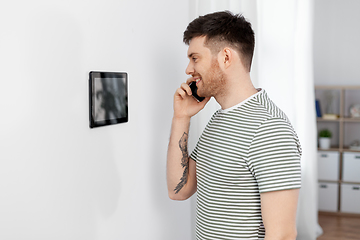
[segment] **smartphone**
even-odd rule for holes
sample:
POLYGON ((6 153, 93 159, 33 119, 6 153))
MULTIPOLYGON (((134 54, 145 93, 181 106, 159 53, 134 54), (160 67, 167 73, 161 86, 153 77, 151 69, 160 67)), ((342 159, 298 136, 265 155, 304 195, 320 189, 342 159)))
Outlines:
POLYGON ((205 98, 206 97, 201 97, 197 95, 197 90, 196 81, 195 83, 194 81, 190 83, 189 86, 190 87, 192 92, 192 96, 199 102, 203 101, 205 98))

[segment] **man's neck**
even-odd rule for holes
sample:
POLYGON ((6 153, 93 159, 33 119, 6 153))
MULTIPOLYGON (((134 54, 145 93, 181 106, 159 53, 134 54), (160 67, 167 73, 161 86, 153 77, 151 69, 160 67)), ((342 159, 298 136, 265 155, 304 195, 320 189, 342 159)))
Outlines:
POLYGON ((249 76, 247 76, 247 77, 240 80, 238 79, 231 81, 231 80, 227 82, 227 86, 224 92, 221 93, 216 96, 214 96, 217 102, 221 105, 222 109, 227 109, 240 103, 258 92, 258 91, 253 85, 249 76))

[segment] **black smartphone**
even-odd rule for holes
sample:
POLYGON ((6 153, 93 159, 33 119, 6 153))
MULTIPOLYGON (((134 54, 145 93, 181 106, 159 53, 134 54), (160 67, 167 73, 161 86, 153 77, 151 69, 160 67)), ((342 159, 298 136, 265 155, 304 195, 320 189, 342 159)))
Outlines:
POLYGON ((196 81, 195 83, 194 81, 190 83, 189 86, 190 87, 192 92, 192 96, 199 102, 203 101, 205 98, 206 97, 201 97, 197 95, 197 90, 196 81))

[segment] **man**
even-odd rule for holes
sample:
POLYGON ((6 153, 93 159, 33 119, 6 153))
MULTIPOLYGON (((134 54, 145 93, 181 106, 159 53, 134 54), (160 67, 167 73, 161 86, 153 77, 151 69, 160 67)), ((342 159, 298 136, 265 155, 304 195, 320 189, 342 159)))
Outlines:
POLYGON ((254 88, 250 78, 250 70, 254 47, 254 33, 249 22, 240 15, 234 15, 229 12, 218 12, 199 17, 189 24, 184 34, 184 42, 189 45, 188 51, 189 63, 185 73, 192 76, 176 90, 174 97, 174 112, 167 161, 167 178, 169 197, 175 200, 185 200, 197 192, 197 210, 196 233, 197 239, 292 239, 296 239, 296 214, 299 190, 301 183, 300 162, 301 150, 298 138, 286 116, 268 97, 264 90, 254 88), (204 107, 212 96, 221 106, 220 110, 216 111, 210 120, 189 158, 187 147, 190 119, 204 107), (198 88, 197 93, 206 99, 201 102, 195 100, 188 84, 195 81, 198 88))

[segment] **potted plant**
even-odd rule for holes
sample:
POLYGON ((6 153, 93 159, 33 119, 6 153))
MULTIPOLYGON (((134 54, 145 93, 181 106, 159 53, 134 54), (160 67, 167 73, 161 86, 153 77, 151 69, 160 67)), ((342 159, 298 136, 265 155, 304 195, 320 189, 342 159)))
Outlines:
POLYGON ((322 149, 329 149, 330 147, 331 139, 332 135, 331 131, 327 129, 324 129, 319 132, 319 147, 322 149))

